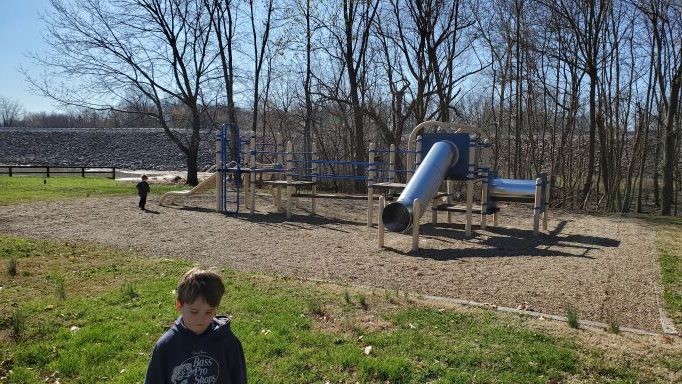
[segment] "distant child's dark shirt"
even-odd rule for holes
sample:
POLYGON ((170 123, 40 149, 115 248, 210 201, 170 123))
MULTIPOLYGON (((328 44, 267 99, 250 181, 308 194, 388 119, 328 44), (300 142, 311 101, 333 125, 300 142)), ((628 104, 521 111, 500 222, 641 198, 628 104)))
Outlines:
POLYGON ((230 317, 219 316, 214 318, 206 331, 198 335, 185 327, 179 318, 172 327, 158 341, 154 349, 145 380, 145 384, 213 383, 220 384, 241 384, 247 382, 245 360, 243 350, 240 342, 230 329, 230 317))
POLYGON ((150 190, 150 188, 149 184, 145 181, 141 181, 137 183, 136 188, 138 192, 138 195, 142 197, 142 196, 146 196, 150 190))

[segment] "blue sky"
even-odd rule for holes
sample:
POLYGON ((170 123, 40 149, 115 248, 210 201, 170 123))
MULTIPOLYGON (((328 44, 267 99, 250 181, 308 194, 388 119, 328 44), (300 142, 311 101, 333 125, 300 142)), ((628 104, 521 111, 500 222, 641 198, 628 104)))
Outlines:
POLYGON ((39 18, 39 13, 44 13, 49 7, 49 0, 0 0, 0 95, 18 101, 28 112, 55 111, 56 107, 50 100, 30 93, 28 84, 19 69, 22 67, 34 75, 38 75, 40 71, 26 55, 31 52, 43 54, 47 49, 42 37, 44 30, 44 22, 39 18))

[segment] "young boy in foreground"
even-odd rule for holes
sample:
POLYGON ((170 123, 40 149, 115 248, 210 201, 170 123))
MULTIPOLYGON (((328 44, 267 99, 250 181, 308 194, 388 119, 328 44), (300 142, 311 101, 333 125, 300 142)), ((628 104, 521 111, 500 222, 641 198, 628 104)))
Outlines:
POLYGON ((221 277, 214 272, 193 268, 182 277, 177 289, 176 307, 180 313, 172 328, 162 335, 155 346, 145 379, 145 384, 191 384, 196 383, 239 384, 247 382, 244 353, 240 342, 230 329, 230 317, 215 315, 225 290, 221 277))

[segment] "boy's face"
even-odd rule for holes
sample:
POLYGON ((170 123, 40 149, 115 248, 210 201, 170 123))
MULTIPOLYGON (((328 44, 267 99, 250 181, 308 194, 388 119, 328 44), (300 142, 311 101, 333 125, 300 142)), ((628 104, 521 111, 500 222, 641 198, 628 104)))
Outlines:
POLYGON ((181 303, 176 300, 176 307, 181 314, 184 325, 190 330, 196 334, 200 334, 204 332, 210 324, 216 313, 216 307, 210 306, 203 298, 199 298, 191 303, 181 303))

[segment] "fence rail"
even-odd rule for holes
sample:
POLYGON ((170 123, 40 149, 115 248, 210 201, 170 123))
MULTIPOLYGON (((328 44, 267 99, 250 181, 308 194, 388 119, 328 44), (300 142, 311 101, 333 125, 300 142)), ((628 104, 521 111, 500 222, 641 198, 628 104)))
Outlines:
POLYGON ((115 179, 116 171, 116 167, 96 167, 74 166, 61 166, 57 165, 53 166, 18 166, 0 165, 0 176, 7 175, 10 177, 17 176, 33 176, 52 177, 65 176, 98 177, 103 177, 115 179))

